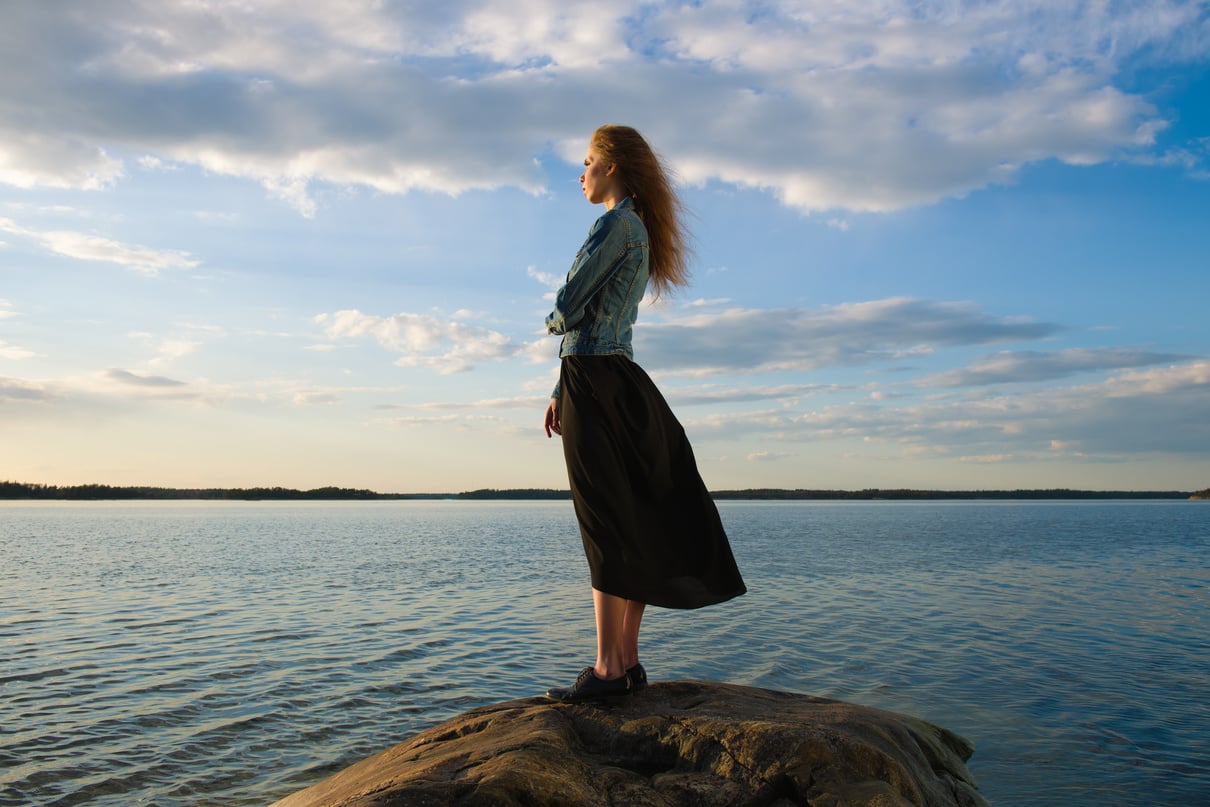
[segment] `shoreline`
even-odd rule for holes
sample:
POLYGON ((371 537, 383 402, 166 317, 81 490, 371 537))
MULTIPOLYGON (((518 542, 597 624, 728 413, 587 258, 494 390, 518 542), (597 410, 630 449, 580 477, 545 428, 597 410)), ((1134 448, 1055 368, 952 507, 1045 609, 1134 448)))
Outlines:
MULTIPOLYGON (((94 501, 119 500, 280 501, 384 501, 407 500, 520 500, 524 501, 571 500, 570 491, 554 489, 482 489, 453 493, 381 493, 371 490, 330 487, 302 490, 280 487, 230 488, 174 488, 143 486, 114 486, 99 484, 60 486, 2 481, 0 485, 0 500, 94 501)), ((930 501, 953 500, 1210 500, 1210 489, 1197 491, 1109 491, 1058 489, 977 490, 971 491, 899 489, 835 490, 756 488, 752 489, 710 491, 715 501, 930 501)))

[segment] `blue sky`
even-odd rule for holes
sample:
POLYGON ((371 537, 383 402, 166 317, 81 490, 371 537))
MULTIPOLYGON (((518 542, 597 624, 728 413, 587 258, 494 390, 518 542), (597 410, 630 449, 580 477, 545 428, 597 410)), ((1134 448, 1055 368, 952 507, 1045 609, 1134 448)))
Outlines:
POLYGON ((1210 320, 1206 315, 1210 205, 1210 2, 849 2, 592 3, 558 0, 448 3, 9 0, 0 18, 0 478, 54 484, 359 487, 394 493, 566 485, 560 445, 541 434, 542 413, 557 371, 557 339, 541 332, 553 295, 599 208, 584 203, 576 183, 589 133, 602 122, 636 125, 677 172, 695 236, 694 286, 641 310, 635 355, 659 383, 687 429, 709 487, 1201 489, 1210 484, 1210 320))

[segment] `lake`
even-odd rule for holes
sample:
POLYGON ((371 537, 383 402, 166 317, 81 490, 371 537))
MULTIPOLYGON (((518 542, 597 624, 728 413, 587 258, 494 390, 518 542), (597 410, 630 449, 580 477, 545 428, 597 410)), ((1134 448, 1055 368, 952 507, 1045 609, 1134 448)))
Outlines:
MULTIPOLYGON (((9 502, 0 504, 0 805, 264 805, 473 706, 541 694, 591 662, 595 646, 587 573, 570 502, 385 501, 381 502, 9 502)), ((1113 500, 1002 502, 722 502, 719 509, 750 592, 731 602, 694 612, 647 610, 641 655, 652 679, 710 679, 829 697, 909 713, 951 729, 977 746, 969 765, 984 795, 997 807, 1049 804, 1180 806, 1210 804, 1210 502, 1113 500)))

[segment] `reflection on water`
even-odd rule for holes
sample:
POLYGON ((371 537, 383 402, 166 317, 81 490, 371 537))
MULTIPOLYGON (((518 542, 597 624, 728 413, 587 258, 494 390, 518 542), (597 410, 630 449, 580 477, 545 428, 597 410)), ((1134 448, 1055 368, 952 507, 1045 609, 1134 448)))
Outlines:
MULTIPOLYGON (((4 504, 0 514, 0 805, 262 805, 475 705, 537 694, 588 664, 594 647, 586 567, 568 502, 174 503, 4 504)), ((650 609, 644 625, 644 662, 653 677, 714 679, 838 698, 919 715, 961 733, 977 744, 971 767, 985 795, 998 807, 1047 803, 1194 804, 1210 790, 1210 612, 1208 608, 1210 505, 1183 502, 977 503, 727 503, 720 508, 751 593, 733 602, 691 613, 650 609)))

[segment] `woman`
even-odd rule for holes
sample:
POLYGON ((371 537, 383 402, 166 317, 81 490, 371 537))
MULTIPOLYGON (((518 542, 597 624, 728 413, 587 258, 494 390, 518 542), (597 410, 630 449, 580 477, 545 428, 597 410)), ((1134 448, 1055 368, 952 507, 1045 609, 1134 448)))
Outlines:
POLYGON ((597 634, 596 664, 585 668, 571 686, 548 690, 551 699, 570 701, 625 694, 646 683, 646 673, 638 659, 638 636, 645 605, 692 609, 731 599, 746 592, 713 501, 699 475, 685 432, 650 379, 633 360, 632 327, 649 281, 656 295, 687 283, 687 250, 680 220, 682 208, 663 166, 643 137, 632 128, 608 125, 594 132, 579 181, 590 204, 604 204, 606 211, 592 226, 545 321, 549 333, 562 334, 560 378, 545 414, 544 431, 561 435, 575 509, 591 575, 597 634))

